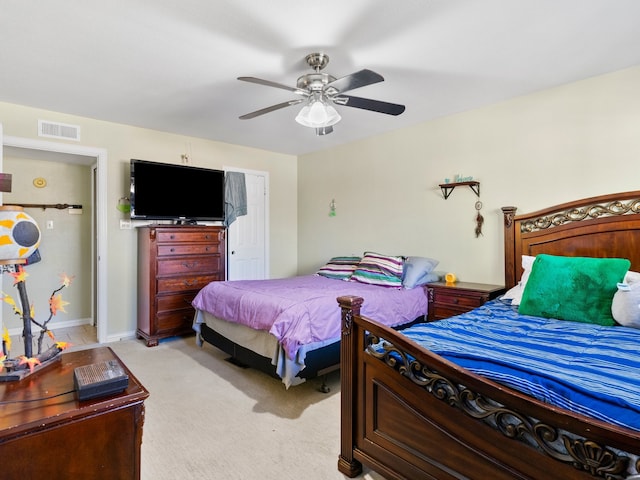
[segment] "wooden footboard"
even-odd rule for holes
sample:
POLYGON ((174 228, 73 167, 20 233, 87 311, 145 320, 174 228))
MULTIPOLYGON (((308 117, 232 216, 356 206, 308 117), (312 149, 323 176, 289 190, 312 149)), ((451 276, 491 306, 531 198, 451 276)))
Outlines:
POLYGON ((342 390, 341 445, 338 467, 343 474, 353 478, 361 473, 363 464, 391 479, 591 479, 595 478, 614 479, 634 478, 625 473, 630 469, 636 475, 640 467, 640 433, 616 427, 549 406, 473 374, 418 346, 397 332, 360 315, 363 299, 351 296, 339 297, 343 320, 341 350, 341 386, 342 390), (386 340, 385 350, 380 354, 367 346, 386 340))

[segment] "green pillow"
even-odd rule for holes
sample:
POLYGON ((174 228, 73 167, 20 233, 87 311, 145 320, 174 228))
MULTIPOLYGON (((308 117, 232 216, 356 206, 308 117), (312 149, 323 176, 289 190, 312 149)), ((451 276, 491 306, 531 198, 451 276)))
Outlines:
POLYGON ((569 257, 538 254, 534 262, 531 273, 524 290, 522 300, 518 310, 520 314, 604 325, 615 325, 611 310, 613 297, 617 289, 617 283, 622 281, 630 266, 630 261, 626 259, 613 258, 569 257))

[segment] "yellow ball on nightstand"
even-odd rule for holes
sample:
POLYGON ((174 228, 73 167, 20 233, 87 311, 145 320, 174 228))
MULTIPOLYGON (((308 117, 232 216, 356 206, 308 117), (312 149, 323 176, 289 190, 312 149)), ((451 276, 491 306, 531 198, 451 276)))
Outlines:
POLYGON ((457 280, 457 278, 455 274, 453 273, 447 273, 445 276, 445 280, 447 284, 452 284, 456 282, 457 280))

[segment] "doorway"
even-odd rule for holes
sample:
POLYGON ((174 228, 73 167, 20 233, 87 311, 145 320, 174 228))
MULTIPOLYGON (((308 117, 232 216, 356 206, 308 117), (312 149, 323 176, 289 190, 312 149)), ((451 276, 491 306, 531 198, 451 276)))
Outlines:
POLYGON ((106 244, 106 197, 107 153, 104 149, 16 137, 1 137, 4 153, 13 156, 26 156, 30 158, 55 162, 74 163, 89 166, 92 173, 92 177, 86 180, 92 183, 92 197, 94 201, 91 238, 91 259, 92 271, 90 276, 92 280, 92 311, 95 316, 93 320, 97 328, 97 339, 100 344, 108 342, 107 287, 106 268, 107 263, 106 244))

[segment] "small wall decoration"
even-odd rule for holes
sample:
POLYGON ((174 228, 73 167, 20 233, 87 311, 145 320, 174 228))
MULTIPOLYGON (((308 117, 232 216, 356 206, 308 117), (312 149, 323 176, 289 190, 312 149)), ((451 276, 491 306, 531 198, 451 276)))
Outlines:
POLYGON ((130 213, 131 209, 131 206, 130 201, 128 197, 121 197, 118 201, 117 207, 116 208, 122 213, 130 213))
POLYGON ((331 199, 333 200, 330 202, 329 216, 331 217, 335 217, 336 215, 336 206, 335 199, 331 199))
POLYGON ((477 212, 476 219, 476 223, 475 234, 477 239, 480 235, 482 235, 482 226, 484 222, 484 219, 480 212, 480 211, 482 207, 482 202, 478 200, 475 204, 475 208, 477 212))
POLYGON ((43 188, 47 186, 47 180, 42 177, 38 177, 33 180, 33 185, 37 188, 43 188))

